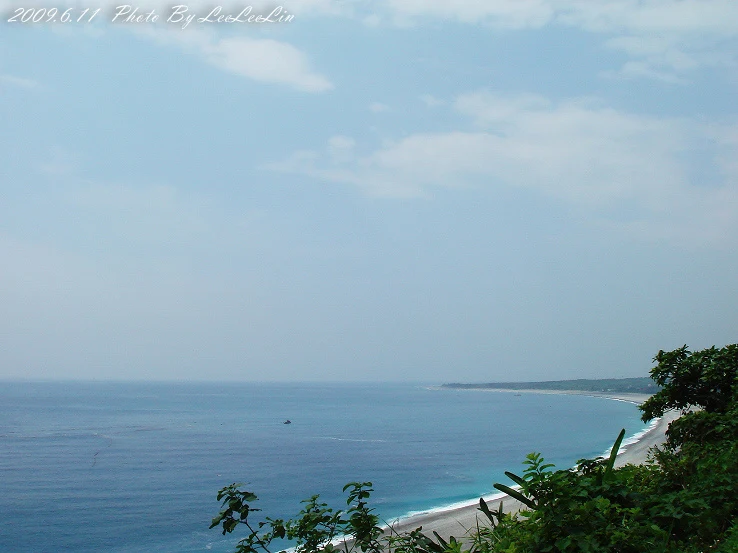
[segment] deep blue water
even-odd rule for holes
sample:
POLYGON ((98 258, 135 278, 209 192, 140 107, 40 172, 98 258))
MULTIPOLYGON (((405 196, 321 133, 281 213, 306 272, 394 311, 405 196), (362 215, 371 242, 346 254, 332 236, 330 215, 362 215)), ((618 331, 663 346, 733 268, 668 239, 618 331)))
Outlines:
POLYGON ((233 482, 242 482, 260 497, 257 505, 273 518, 295 516, 302 500, 316 493, 338 509, 346 506, 340 489, 350 480, 372 481, 376 490, 370 502, 384 519, 476 498, 493 490, 493 482, 506 482, 504 471, 520 472, 525 454, 535 450, 562 469, 580 458, 598 456, 608 449, 623 426, 631 436, 644 428, 635 405, 593 397, 442 390, 416 385, 316 384, 0 383, 0 552, 231 552, 238 538, 207 529, 218 509, 217 490, 233 482))

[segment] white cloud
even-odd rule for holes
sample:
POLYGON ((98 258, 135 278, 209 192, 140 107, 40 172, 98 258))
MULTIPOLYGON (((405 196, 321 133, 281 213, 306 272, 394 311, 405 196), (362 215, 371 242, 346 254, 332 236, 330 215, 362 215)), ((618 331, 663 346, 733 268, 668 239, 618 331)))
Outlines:
POLYGON ((382 19, 379 15, 375 14, 370 14, 363 19, 363 23, 368 27, 372 28, 377 27, 382 23, 382 19))
POLYGON ((342 135, 337 135, 330 138, 328 142, 330 147, 339 150, 347 150, 352 149, 355 145, 355 141, 353 138, 342 135))
POLYGON ((714 140, 717 146, 716 162, 723 176, 728 180, 738 183, 738 123, 731 125, 724 124, 709 126, 706 132, 709 137, 714 140))
POLYGON ((635 32, 647 36, 670 33, 698 35, 703 34, 730 36, 738 35, 735 22, 738 18, 738 5, 732 0, 647 0, 635 2, 631 0, 608 0, 597 2, 591 2, 584 0, 552 0, 551 4, 557 9, 557 20, 597 32, 635 32))
POLYGON ((0 86, 5 85, 27 89, 31 89, 37 87, 38 85, 37 81, 30 79, 15 76, 7 74, 0 74, 0 86))
POLYGON ((486 93, 475 93, 459 96, 454 104, 457 111, 470 117, 479 125, 485 126, 489 124, 509 122, 522 112, 542 112, 550 108, 551 102, 544 97, 536 94, 523 94, 516 96, 496 96, 486 93))
POLYGON ((312 70, 307 56, 297 48, 287 43, 269 39, 255 39, 244 36, 221 38, 204 30, 194 29, 176 31, 160 28, 138 27, 134 29, 137 34, 151 38, 161 43, 175 45, 198 56, 208 63, 233 74, 240 75, 260 82, 286 85, 299 90, 315 93, 332 89, 333 85, 327 78, 312 70))
POLYGON ((167 185, 136 186, 125 184, 87 182, 68 187, 64 194, 64 200, 77 220, 93 222, 100 233, 111 238, 142 243, 170 243, 174 241, 191 240, 195 237, 203 235, 208 229, 205 214, 207 210, 207 203, 202 197, 190 198, 184 195, 174 187, 167 185))
POLYGON ((631 61, 625 63, 619 70, 615 71, 612 70, 599 72, 600 77, 615 80, 625 80, 645 77, 653 80, 657 80, 673 84, 686 84, 687 81, 671 72, 663 71, 655 69, 652 65, 647 62, 639 61, 631 61))
POLYGON ((344 163, 350 161, 354 158, 353 150, 355 146, 355 140, 349 137, 341 135, 337 135, 330 138, 328 142, 328 152, 333 162, 338 163, 344 163))
POLYGON ((252 39, 245 37, 236 37, 218 40, 204 48, 202 53, 207 62, 226 70, 261 82, 285 84, 306 92, 321 92, 332 89, 333 85, 323 76, 312 71, 305 55, 296 48, 289 44, 268 39, 252 39))
MULTIPOLYGON (((625 77, 645 77, 674 82, 683 82, 673 74, 682 74, 704 66, 738 66, 736 42, 738 38, 738 3, 734 0, 603 0, 599 1, 579 0, 386 0, 385 6, 396 22, 405 25, 431 17, 506 29, 538 29, 547 25, 562 25, 611 36, 605 43, 608 48, 624 52, 634 60, 634 64, 625 64, 619 72, 625 77)), ((616 72, 608 71, 605 76, 613 76, 616 72)))
POLYGON ((661 33, 666 32, 719 34, 725 36, 736 36, 738 32, 735 22, 738 18, 738 4, 731 0, 600 0, 595 2, 587 0, 385 0, 385 7, 396 15, 407 17, 448 19, 469 23, 478 23, 511 29, 538 28, 551 23, 560 23, 578 27, 595 32, 614 32, 661 33))
POLYGON ((624 77, 639 76, 645 76, 657 79, 675 82, 680 81, 673 75, 690 71, 699 67, 700 63, 696 54, 688 54, 675 46, 674 40, 667 37, 622 36, 606 40, 605 47, 620 51, 641 60, 626 62, 620 71, 624 77))
POLYGON ((738 163, 738 127, 714 129, 690 121, 630 114, 602 106, 593 99, 578 99, 556 104, 540 96, 499 97, 483 91, 457 97, 455 109, 473 121, 479 130, 413 134, 342 166, 340 170, 325 163, 326 156, 316 152, 302 153, 270 168, 302 173, 320 180, 350 184, 373 196, 396 197, 428 196, 436 188, 520 187, 534 190, 550 198, 568 203, 586 217, 612 221, 626 228, 650 228, 653 232, 683 239, 691 233, 705 237, 726 236, 727 229, 738 229, 738 163), (697 140, 708 143, 715 157, 705 162, 720 164, 723 178, 710 183, 694 182, 688 155, 697 140))
POLYGON ((554 8, 549 1, 545 0, 429 0, 387 0, 386 4, 396 17, 403 21, 415 17, 432 17, 456 20, 467 23, 484 23, 492 26, 518 29, 523 28, 535 28, 542 27, 550 21, 554 13, 554 8))
POLYGON ((425 94, 420 96, 420 100, 429 108, 437 107, 444 104, 443 101, 429 94, 425 94))
POLYGON ((39 167, 40 171, 45 174, 58 177, 73 174, 77 166, 79 159, 78 154, 68 151, 67 149, 56 146, 51 149, 48 160, 41 163, 39 167))
POLYGON ((370 104, 369 109, 371 111, 374 113, 381 113, 389 111, 390 109, 388 105, 378 102, 374 102, 370 104))
POLYGON ((122 238, 131 238, 147 242, 158 242, 200 234, 206 227, 204 213, 209 208, 205 197, 183 193, 175 187, 167 184, 117 183, 94 181, 81 176, 80 154, 55 145, 50 151, 47 159, 39 164, 39 171, 48 176, 54 185, 51 190, 55 207, 69 214, 73 220, 98 229, 100 234, 122 238))

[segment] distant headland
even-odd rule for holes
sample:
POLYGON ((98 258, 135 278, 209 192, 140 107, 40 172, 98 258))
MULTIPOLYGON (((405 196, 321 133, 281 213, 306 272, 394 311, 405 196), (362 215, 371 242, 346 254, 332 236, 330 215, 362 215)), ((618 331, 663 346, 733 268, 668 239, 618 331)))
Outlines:
POLYGON ((528 382, 503 382, 481 383, 452 383, 442 384, 442 388, 461 389, 535 390, 572 391, 610 393, 624 393, 645 394, 652 395, 660 389, 650 377, 638 377, 636 378, 606 379, 583 379, 528 382))

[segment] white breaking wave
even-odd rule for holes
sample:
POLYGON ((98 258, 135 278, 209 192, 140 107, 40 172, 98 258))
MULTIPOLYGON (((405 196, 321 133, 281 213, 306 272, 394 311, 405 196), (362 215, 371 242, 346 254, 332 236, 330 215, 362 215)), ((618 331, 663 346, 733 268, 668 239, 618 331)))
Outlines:
POLYGON ((333 440, 338 441, 357 442, 378 443, 386 443, 388 440, 378 439, 368 439, 346 438, 326 436, 318 436, 313 439, 333 440))

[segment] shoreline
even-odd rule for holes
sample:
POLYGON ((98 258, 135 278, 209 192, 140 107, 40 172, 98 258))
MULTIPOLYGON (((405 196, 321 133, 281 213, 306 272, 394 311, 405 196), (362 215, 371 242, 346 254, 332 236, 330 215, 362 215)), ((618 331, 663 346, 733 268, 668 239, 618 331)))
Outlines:
MULTIPOLYGON (((389 523, 390 531, 399 533, 408 532, 422 526, 424 533, 429 534, 435 531, 445 539, 454 536, 458 538, 465 536, 471 531, 488 522, 485 516, 478 511, 479 499, 461 505, 457 504, 396 519, 389 523)), ((649 450, 665 441, 665 433, 670 422, 678 417, 680 413, 672 411, 653 421, 648 428, 632 437, 638 438, 630 443, 624 442, 616 459, 615 467, 620 467, 629 464, 643 464, 647 459, 649 450)), ((458 391, 471 392, 533 393, 541 394, 582 395, 618 401, 624 401, 638 405, 652 396, 645 394, 529 389, 522 390, 483 388, 481 389, 462 389, 458 391)), ((520 502, 500 492, 483 497, 493 512, 502 502, 505 513, 518 512, 522 506, 520 502)))

